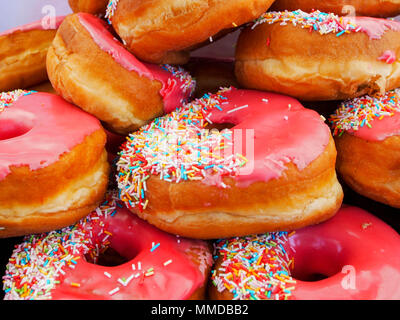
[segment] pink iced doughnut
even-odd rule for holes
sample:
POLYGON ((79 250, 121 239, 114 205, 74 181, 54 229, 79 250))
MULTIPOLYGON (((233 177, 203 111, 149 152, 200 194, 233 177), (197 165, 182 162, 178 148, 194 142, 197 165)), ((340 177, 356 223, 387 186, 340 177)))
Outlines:
POLYGON ((214 285, 210 286, 210 297, 214 299, 292 299, 303 300, 342 299, 376 299, 381 300, 400 299, 400 237, 393 229, 377 218, 363 210, 355 207, 343 206, 341 210, 331 219, 321 224, 304 228, 292 233, 282 232, 217 241, 216 247, 220 255, 212 275, 212 281, 214 285))
POLYGON ((173 236, 156 229, 133 215, 110 195, 104 203, 87 217, 72 226, 45 234, 27 236, 24 242, 16 247, 9 261, 3 280, 6 300, 21 299, 89 299, 93 300, 106 299, 131 300, 142 299, 198 299, 204 297, 205 285, 212 262, 212 256, 208 245, 205 241, 190 240, 173 236), (111 248, 129 261, 113 267, 95 264, 104 251, 111 248))

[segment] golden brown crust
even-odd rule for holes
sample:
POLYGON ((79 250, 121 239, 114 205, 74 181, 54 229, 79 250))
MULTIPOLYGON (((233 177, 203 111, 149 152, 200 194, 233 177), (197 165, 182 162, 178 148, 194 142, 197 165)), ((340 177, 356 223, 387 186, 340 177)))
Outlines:
POLYGON ((75 12, 84 12, 94 14, 104 14, 109 0, 68 0, 70 6, 74 13, 75 12))
POLYGON ((143 213, 135 212, 141 217, 162 230, 175 234, 193 238, 208 239, 220 238, 272 231, 294 229, 324 221, 336 213, 342 203, 343 193, 341 187, 337 180, 335 169, 336 151, 332 137, 324 152, 306 168, 300 172, 292 162, 288 164, 286 169, 281 177, 267 182, 256 182, 245 188, 236 187, 233 179, 224 177, 224 182, 229 188, 221 188, 214 186, 210 186, 198 181, 188 181, 177 183, 169 183, 152 175, 147 181, 147 193, 148 205, 143 213))
MULTIPOLYGON (((194 46, 207 40, 225 29, 230 29, 234 26, 239 26, 256 18, 269 8, 273 0, 232 0, 228 2, 220 0, 208 1, 204 0, 184 1, 159 0, 155 1, 147 0, 120 0, 112 20, 112 24, 119 35, 126 42, 129 49, 138 57, 143 60, 155 63, 173 63, 167 60, 166 56, 194 46)), ((179 63, 187 62, 182 59, 179 63)))
POLYGON ((11 34, 0 36, 0 91, 6 91, 28 87, 43 82, 47 80, 46 65, 46 57, 47 51, 56 33, 56 30, 32 30, 28 31, 17 31, 11 34))
POLYGON ((368 141, 347 133, 343 133, 341 137, 335 137, 338 152, 337 165, 338 172, 346 183, 353 189, 361 195, 400 209, 400 136, 393 136, 381 141, 368 141))
POLYGON ((317 32, 310 32, 305 29, 291 25, 282 26, 276 23, 271 25, 264 23, 253 29, 247 28, 240 35, 237 46, 235 71, 238 82, 245 87, 277 92, 293 96, 301 100, 341 100, 393 89, 400 86, 400 63, 397 61, 391 64, 378 60, 386 50, 392 50, 398 57, 400 54, 400 32, 386 31, 380 39, 372 40, 364 32, 350 33, 338 37, 334 34, 321 35, 317 32))
POLYGON ((61 25, 50 49, 47 58, 47 69, 50 81, 57 93, 67 100, 75 104, 104 122, 109 129, 117 133, 126 134, 138 128, 157 116, 163 114, 163 100, 159 93, 162 87, 161 82, 142 77, 135 71, 129 71, 121 66, 107 53, 96 44, 84 27, 80 24, 78 16, 74 14, 67 17, 61 25))
POLYGON ((346 15, 354 13, 358 16, 390 17, 393 17, 400 14, 400 0, 323 0, 325 1, 317 0, 276 0, 270 10, 281 11, 287 10, 292 11, 299 9, 306 12, 309 12, 313 9, 329 13, 334 13, 338 15, 346 15), (352 8, 344 6, 350 6, 354 7, 354 12, 352 8))
POLYGON ((222 87, 228 87, 232 86, 238 88, 239 86, 236 80, 234 72, 234 61, 219 59, 196 58, 192 58, 186 66, 185 64, 185 69, 190 73, 192 77, 196 79, 196 89, 194 95, 197 99, 208 93, 215 93, 222 87))
POLYGON ((100 129, 85 138, 83 142, 75 147, 69 152, 62 155, 56 163, 32 172, 27 166, 15 167, 10 167, 11 173, 0 181, 0 238, 47 231, 67 226, 75 222, 92 211, 98 204, 104 196, 107 187, 109 168, 107 160, 107 155, 104 149, 106 138, 104 130, 100 129), (79 182, 83 180, 83 186, 79 182))

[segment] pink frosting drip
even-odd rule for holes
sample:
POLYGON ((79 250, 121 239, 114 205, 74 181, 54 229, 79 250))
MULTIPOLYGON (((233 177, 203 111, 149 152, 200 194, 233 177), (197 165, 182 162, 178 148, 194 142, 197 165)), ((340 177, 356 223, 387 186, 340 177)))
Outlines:
POLYGON ((365 17, 344 17, 343 20, 346 21, 350 20, 354 21, 357 26, 360 30, 368 35, 370 39, 380 39, 384 33, 390 30, 396 32, 400 31, 400 23, 396 21, 385 19, 365 17))
POLYGON ((4 36, 12 34, 16 32, 25 32, 35 30, 51 30, 58 29, 58 28, 62 22, 64 20, 65 16, 60 16, 55 18, 55 28, 53 28, 45 29, 41 20, 27 24, 10 29, 0 33, 0 36, 4 36))
POLYGON ((365 140, 372 141, 382 141, 391 136, 400 135, 400 113, 395 112, 393 116, 387 117, 383 117, 380 121, 379 119, 375 119, 370 122, 372 127, 372 128, 366 127, 368 126, 360 127, 357 131, 352 130, 348 131, 353 135, 365 140))
MULTIPOLYGON (((108 232, 112 233, 110 246, 124 257, 130 257, 130 261, 119 266, 109 267, 91 264, 83 258, 79 259, 74 269, 65 269, 66 273, 61 282, 52 291, 52 298, 56 300, 63 299, 117 299, 121 300, 168 299, 188 299, 194 291, 203 285, 206 279, 199 269, 209 267, 212 263, 212 257, 210 253, 203 256, 201 267, 196 266, 184 253, 191 249, 196 248, 207 251, 207 245, 204 241, 179 238, 161 231, 135 216, 125 208, 118 208, 115 217, 102 218, 108 232), (131 274, 142 273, 140 277, 132 279, 127 286, 120 285, 117 280, 121 278, 127 279, 131 274), (147 277, 144 275, 152 267, 155 274, 147 277), (108 293, 118 286, 119 292, 113 295, 108 293), (71 287, 70 283, 80 283, 80 288, 71 287), (104 272, 108 272, 112 278, 105 277, 104 272), (154 245, 158 245, 156 250, 151 251, 154 245), (171 259, 170 265, 163 264, 171 259), (136 270, 131 269, 133 263, 136 270)), ((95 229, 92 234, 97 234, 95 229)))
POLYGON ((182 104, 181 103, 189 97, 190 93, 183 90, 184 82, 179 79, 169 72, 157 65, 145 63, 140 61, 129 52, 123 46, 109 31, 105 22, 95 16, 85 13, 78 13, 79 20, 82 25, 89 33, 97 45, 104 51, 111 55, 116 62, 129 71, 135 71, 141 76, 146 77, 151 80, 157 80, 161 82, 163 87, 160 92, 164 102, 164 110, 166 113, 170 112, 182 104))
POLYGON ((303 107, 296 99, 278 94, 249 90, 241 90, 233 89, 221 94, 228 99, 221 106, 222 112, 214 108, 208 118, 214 123, 230 123, 235 125, 231 130, 241 129, 241 135, 233 135, 233 142, 242 139, 242 153, 249 161, 244 167, 240 169, 239 174, 236 178, 240 186, 245 187, 256 181, 267 181, 281 176, 286 163, 293 162, 299 170, 303 170, 324 151, 329 142, 330 134, 330 129, 323 121, 317 112, 303 107), (246 131, 246 129, 254 130, 254 140, 251 137, 250 131, 246 131), (250 144, 246 145, 246 136, 250 138, 250 144), (248 154, 248 150, 255 155, 248 154), (236 109, 247 105, 248 107, 236 109))
POLYGON ((94 117, 70 104, 57 95, 45 93, 33 93, 29 95, 21 97, 4 110, 0 115, 0 180, 4 179, 10 172, 10 167, 14 166, 16 167, 27 166, 32 170, 37 170, 57 162, 60 156, 82 142, 84 138, 101 128, 100 122, 94 117))
POLYGON ((391 50, 386 50, 378 59, 378 60, 386 62, 387 64, 391 64, 395 62, 396 60, 396 53, 391 50))

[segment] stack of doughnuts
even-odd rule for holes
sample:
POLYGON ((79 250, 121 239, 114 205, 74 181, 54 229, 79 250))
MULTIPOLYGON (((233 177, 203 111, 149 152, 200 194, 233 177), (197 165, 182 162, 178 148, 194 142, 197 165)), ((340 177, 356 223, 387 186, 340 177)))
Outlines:
POLYGON ((4 62, 0 98, 0 238, 19 237, 2 275, 4 299, 145 300, 226 299, 230 300, 343 299, 400 299, 400 235, 383 221, 359 207, 342 203, 349 187, 365 197, 399 209, 400 205, 400 179, 397 161, 400 105, 400 45, 400 23, 386 18, 400 13, 398 3, 387 0, 381 9, 374 0, 363 6, 357 1, 306 1, 238 0, 232 1, 68 0, 74 14, 58 18, 52 28, 30 24, 0 34, 8 48, 0 58, 4 62), (233 44, 214 46, 209 57, 196 57, 196 49, 235 38, 235 57, 221 51, 233 44), (327 102, 339 107, 326 119, 327 102), (357 15, 339 16, 354 7, 357 15), (239 38, 225 36, 237 29, 239 38), (307 108, 309 102, 320 108, 307 108))

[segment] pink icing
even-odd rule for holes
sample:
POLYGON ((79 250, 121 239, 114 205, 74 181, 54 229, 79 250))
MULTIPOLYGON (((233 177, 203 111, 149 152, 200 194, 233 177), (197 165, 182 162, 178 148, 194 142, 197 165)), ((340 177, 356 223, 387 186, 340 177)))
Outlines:
POLYGON ((85 13, 78 13, 77 15, 81 24, 89 33, 97 45, 104 51, 111 55, 116 62, 129 71, 137 72, 140 76, 144 76, 151 80, 157 80, 161 82, 163 87, 160 92, 164 102, 164 110, 167 114, 182 104, 182 101, 187 99, 191 92, 185 92, 182 88, 184 85, 183 81, 177 78, 171 73, 157 65, 145 63, 140 61, 129 52, 123 46, 109 31, 105 22, 95 16, 85 13))
MULTIPOLYGON (((78 260, 74 269, 65 269, 66 274, 61 278, 61 283, 52 290, 52 299, 116 299, 120 300, 177 299, 187 299, 199 288, 204 284, 206 280, 199 267, 190 260, 185 253, 192 248, 198 248, 202 250, 207 250, 207 245, 204 241, 179 238, 161 231, 135 216, 124 207, 119 209, 114 217, 102 218, 105 225, 105 229, 112 234, 110 247, 125 257, 129 257, 130 261, 118 266, 109 267, 88 263, 83 257, 78 260), (122 278, 126 279, 139 272, 143 275, 130 281, 127 286, 120 285, 117 280, 122 278), (144 275, 152 267, 155 274, 147 277, 144 275), (118 286, 120 290, 111 296, 110 292, 118 286), (80 288, 72 287, 70 283, 80 283, 80 288), (103 272, 107 272, 112 276, 108 279, 103 272), (173 261, 165 267, 164 263, 169 260, 173 261), (160 244, 155 250, 151 251, 156 244, 160 244), (140 261, 141 270, 137 269, 140 261), (135 270, 131 267, 135 264, 135 270)), ((205 268, 213 263, 211 254, 206 254, 201 268, 205 268)), ((96 229, 92 232, 96 236, 96 229)))
POLYGON ((293 236, 289 238, 288 255, 294 257, 295 265, 292 275, 296 280, 295 289, 292 298, 301 300, 336 299, 380 300, 393 299, 400 299, 400 259, 398 253, 400 246, 400 237, 394 230, 376 217, 357 207, 343 206, 337 214, 331 219, 318 225, 307 227, 297 231, 293 236), (324 274, 327 278, 319 281, 304 281, 312 274, 324 274), (353 286, 349 278, 355 276, 353 286))
POLYGON ((10 167, 28 166, 30 170, 37 170, 55 163, 63 153, 68 152, 74 147, 83 141, 85 137, 101 128, 100 122, 96 118, 77 108, 56 95, 45 93, 34 93, 19 98, 3 111, 0 115, 0 180, 4 179, 10 172, 10 167))
MULTIPOLYGON (((45 29, 41 20, 35 22, 20 26, 7 30, 1 33, 0 32, 0 36, 4 36, 12 34, 16 32, 25 32, 35 30, 48 30, 50 29, 45 29)), ((59 29, 58 28, 62 22, 64 20, 65 16, 58 16, 60 17, 56 17, 55 24, 55 29, 59 29)))
POLYGON ((370 39, 380 39, 384 33, 390 30, 396 32, 400 31, 400 23, 396 21, 385 19, 365 17, 343 17, 343 20, 346 21, 350 20, 355 22, 356 25, 360 30, 368 35, 370 39))
POLYGON ((386 62, 387 64, 391 64, 395 62, 396 60, 396 53, 391 50, 386 50, 378 59, 378 60, 386 62))
POLYGON ((330 129, 323 121, 317 112, 303 107, 296 99, 278 94, 249 90, 239 90, 233 88, 222 95, 228 99, 221 104, 222 112, 214 108, 208 118, 214 123, 230 123, 235 125, 232 130, 242 129, 240 135, 233 134, 233 140, 242 139, 242 153, 249 161, 244 167, 240 169, 239 174, 236 178, 240 186, 245 187, 256 181, 266 181, 280 177, 285 169, 285 164, 292 161, 299 170, 303 170, 325 150, 330 138, 330 129), (254 139, 249 139, 250 143, 254 142, 254 147, 246 144, 246 135, 251 138, 251 132, 245 129, 254 130, 254 139), (246 105, 249 107, 230 112, 229 111, 246 105), (254 153, 254 157, 250 154, 246 154, 246 150, 254 153))
POLYGON ((372 127, 372 128, 366 127, 368 126, 360 127, 357 131, 352 130, 348 131, 353 135, 365 140, 372 141, 381 141, 389 137, 396 135, 400 135, 400 113, 396 112, 393 116, 387 117, 383 117, 380 121, 379 119, 375 119, 370 122, 372 127))

